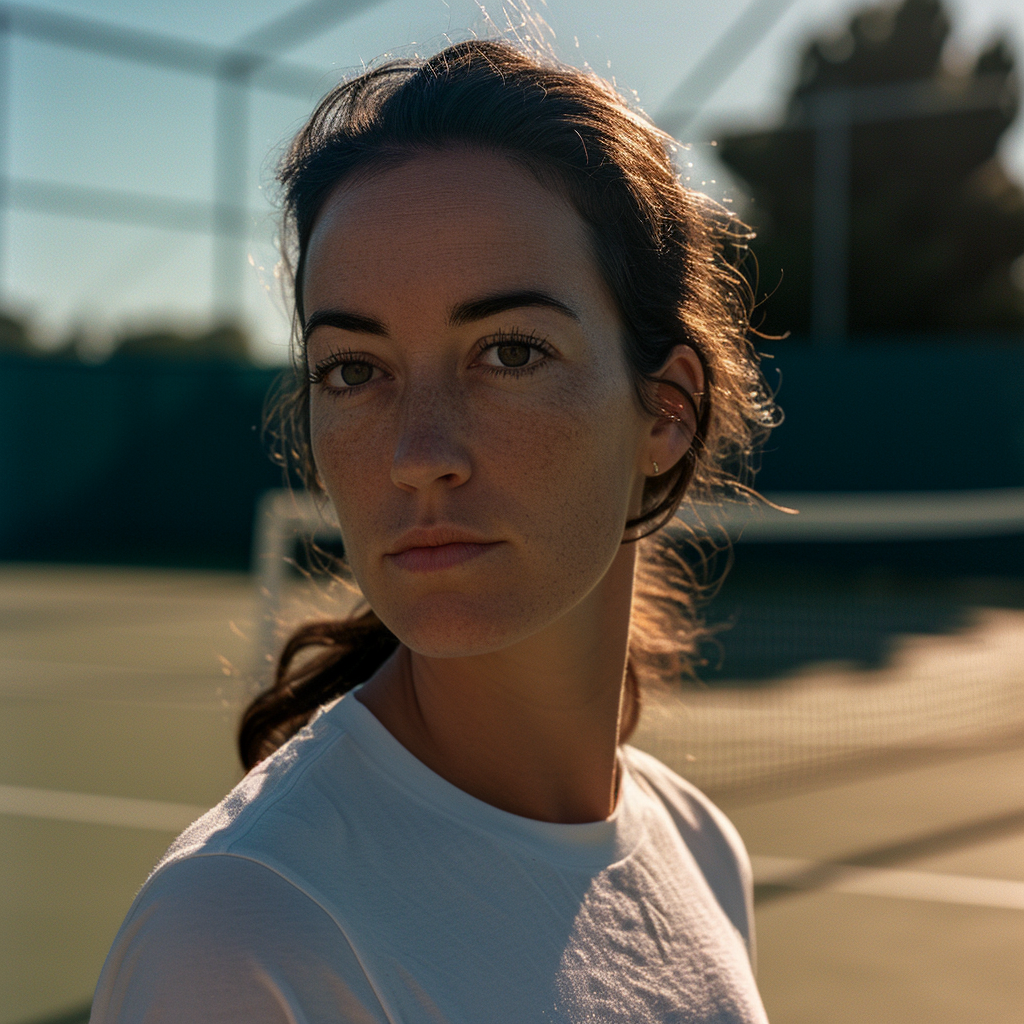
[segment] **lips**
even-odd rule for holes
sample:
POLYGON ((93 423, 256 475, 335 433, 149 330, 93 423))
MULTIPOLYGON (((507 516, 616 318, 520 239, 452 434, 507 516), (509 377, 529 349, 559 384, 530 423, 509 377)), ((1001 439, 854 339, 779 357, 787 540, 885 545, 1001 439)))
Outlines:
POLYGON ((428 547, 414 547, 389 557, 393 563, 403 569, 414 572, 429 572, 452 568, 479 556, 497 546, 495 543, 454 543, 428 547))
POLYGON ((500 541, 486 541, 467 532, 443 528, 415 529, 403 536, 395 546, 394 550, 384 557, 394 565, 404 570, 414 572, 431 572, 454 568, 480 556, 497 547, 500 541))

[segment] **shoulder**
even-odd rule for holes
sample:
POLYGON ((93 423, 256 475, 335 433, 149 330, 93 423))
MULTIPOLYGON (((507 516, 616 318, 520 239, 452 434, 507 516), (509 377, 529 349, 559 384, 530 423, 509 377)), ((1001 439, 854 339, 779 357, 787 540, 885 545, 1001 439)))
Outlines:
POLYGON ((117 936, 103 968, 93 1004, 92 1024, 131 1024, 151 1020, 191 1022, 250 1021, 256 1024, 275 1024, 298 1020, 337 1020, 374 1023, 386 1018, 341 927, 319 903, 295 884, 261 863, 229 854, 209 854, 181 858, 156 871, 139 894, 117 936))
POLYGON ((315 790, 304 784, 306 777, 330 752, 340 735, 339 731, 321 710, 313 720, 273 754, 250 771, 223 800, 187 828, 172 844, 154 870, 154 875, 172 861, 200 853, 230 852, 243 843, 266 815, 272 815, 284 805, 300 802, 315 794, 315 790))
POLYGON ((749 858, 740 835, 724 813, 699 789, 652 756, 632 747, 624 746, 623 755, 629 770, 641 785, 659 801, 668 813, 724 912, 743 937, 753 958, 753 876, 749 858))
MULTIPOLYGON (((126 1024, 154 1020, 177 1022, 251 1021, 260 1024, 300 1020, 380 1021, 386 1019, 354 952, 343 924, 318 895, 316 872, 299 855, 323 822, 323 787, 316 781, 343 733, 323 714, 244 778, 226 798, 185 830, 162 858, 135 899, 107 957, 96 992, 92 1020, 96 1024, 126 1024)), ((311 866, 324 865, 323 850, 314 852, 311 866)))
POLYGON ((749 863, 743 842, 735 828, 724 813, 700 790, 654 757, 636 748, 625 746, 623 751, 629 770, 658 797, 677 821, 683 831, 693 836, 728 848, 730 857, 749 868, 749 863))

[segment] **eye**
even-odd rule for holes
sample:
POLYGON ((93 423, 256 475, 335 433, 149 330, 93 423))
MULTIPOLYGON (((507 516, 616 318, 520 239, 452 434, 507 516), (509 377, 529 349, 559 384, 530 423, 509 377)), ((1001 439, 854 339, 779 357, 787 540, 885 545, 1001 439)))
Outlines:
POLYGON ((479 362, 498 373, 529 370, 545 361, 551 354, 549 347, 543 340, 532 336, 508 335, 497 335, 480 353, 479 362))
POLYGON ((329 376, 339 376, 344 384, 352 387, 367 383, 371 379, 376 368, 370 364, 358 362, 345 362, 336 367, 329 376))
POLYGON ((531 356, 536 350, 524 343, 515 342, 498 345, 494 347, 494 353, 501 364, 506 367, 521 367, 528 364, 531 356))
POLYGON ((310 383, 320 383, 330 391, 340 393, 355 390, 382 376, 383 372, 377 365, 354 353, 335 353, 319 363, 309 374, 310 383))

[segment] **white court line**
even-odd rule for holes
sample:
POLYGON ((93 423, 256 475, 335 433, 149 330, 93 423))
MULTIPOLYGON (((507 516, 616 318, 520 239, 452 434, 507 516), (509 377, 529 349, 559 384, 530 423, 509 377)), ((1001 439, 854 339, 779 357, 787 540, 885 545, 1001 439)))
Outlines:
POLYGON ((209 809, 199 805, 24 787, 0 784, 0 814, 57 821, 105 825, 179 833, 209 809))
POLYGON ((796 889, 827 891, 954 904, 1024 910, 1024 882, 894 869, 867 868, 840 864, 825 864, 808 860, 765 856, 751 856, 756 882, 782 885, 796 889), (830 873, 824 881, 814 875, 824 869, 830 873))

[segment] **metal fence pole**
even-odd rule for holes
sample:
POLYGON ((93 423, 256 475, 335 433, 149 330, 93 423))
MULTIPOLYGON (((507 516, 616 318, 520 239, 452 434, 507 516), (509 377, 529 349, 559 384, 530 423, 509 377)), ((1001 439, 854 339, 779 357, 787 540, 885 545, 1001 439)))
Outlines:
POLYGON ((849 270, 851 123, 849 97, 842 91, 815 96, 812 117, 814 146, 812 214, 812 296, 811 325, 812 337, 819 345, 834 346, 843 344, 848 331, 848 278, 849 270))
POLYGON ((213 268, 213 303, 215 315, 226 322, 240 319, 244 300, 248 137, 250 78, 246 68, 228 59, 217 79, 215 130, 215 202, 213 268))
POLYGON ((6 248, 8 241, 8 213, 10 201, 9 179, 10 175, 9 160, 12 129, 11 90, 12 73, 11 20, 8 10, 0 7, 0 302, 6 297, 6 270, 8 259, 6 248))

